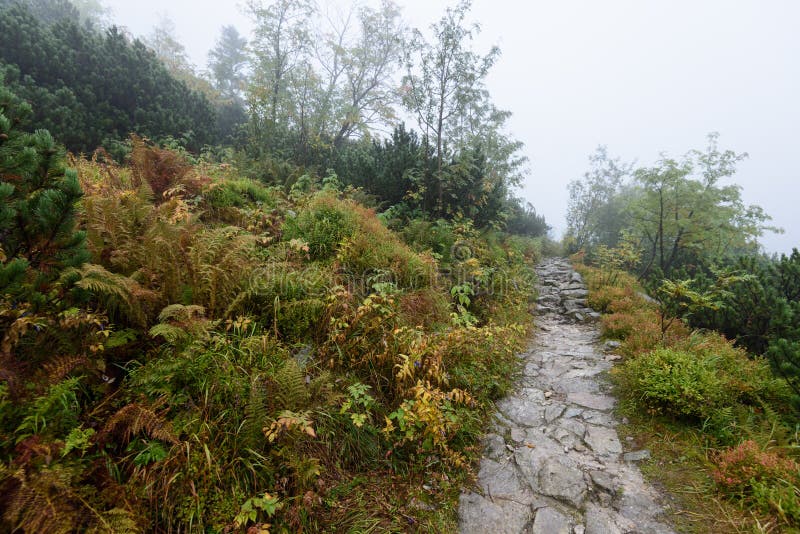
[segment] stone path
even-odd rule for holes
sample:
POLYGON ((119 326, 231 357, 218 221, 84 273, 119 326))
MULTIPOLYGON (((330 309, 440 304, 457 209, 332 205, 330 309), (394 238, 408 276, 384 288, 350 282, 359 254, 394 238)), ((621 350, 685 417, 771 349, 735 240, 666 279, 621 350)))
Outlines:
POLYGON ((524 373, 515 393, 497 403, 498 411, 491 431, 485 438, 485 452, 479 468, 477 489, 461 495, 459 526, 461 534, 574 534, 671 533, 657 492, 643 480, 636 462, 649 457, 648 451, 623 452, 613 413, 615 399, 606 392, 608 388, 602 373, 610 369, 614 355, 605 355, 598 345, 598 327, 590 320, 598 316, 586 307, 586 289, 579 275, 562 259, 549 259, 538 267, 540 288, 538 328, 534 345, 524 356, 524 373))

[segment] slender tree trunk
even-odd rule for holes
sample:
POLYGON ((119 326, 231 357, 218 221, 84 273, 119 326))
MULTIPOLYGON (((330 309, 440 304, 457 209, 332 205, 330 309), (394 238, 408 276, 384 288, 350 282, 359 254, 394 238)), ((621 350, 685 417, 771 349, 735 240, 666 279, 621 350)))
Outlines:
POLYGON ((659 188, 659 226, 657 240, 658 238, 660 258, 659 265, 663 273, 664 271, 664 211, 663 188, 659 188))

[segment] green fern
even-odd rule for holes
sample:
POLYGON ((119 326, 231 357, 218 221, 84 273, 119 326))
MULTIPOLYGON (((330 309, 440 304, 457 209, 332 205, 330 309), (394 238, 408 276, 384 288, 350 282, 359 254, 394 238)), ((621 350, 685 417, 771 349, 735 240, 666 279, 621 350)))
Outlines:
POLYGON ((83 377, 78 376, 69 378, 50 387, 47 393, 36 398, 31 405, 27 413, 15 431, 17 443, 31 435, 40 433, 49 427, 51 433, 57 433, 61 430, 76 427, 79 408, 76 392, 83 377))
POLYGON ((280 409, 296 411, 307 407, 310 399, 310 395, 306 383, 306 375, 304 371, 293 358, 289 358, 275 375, 274 379, 277 385, 276 400, 280 409))
POLYGON ((186 341, 190 338, 189 334, 182 328, 168 324, 161 323, 154 326, 149 329, 149 335, 154 338, 161 336, 162 338, 172 345, 178 345, 186 341))
POLYGON ((178 345, 197 337, 205 337, 213 324, 204 319, 205 310, 202 306, 192 305, 186 306, 179 304, 172 304, 164 308, 158 315, 159 324, 150 328, 149 333, 150 337, 163 337, 169 344, 178 345))
POLYGON ((242 441, 245 446, 250 449, 257 450, 261 448, 265 442, 264 435, 262 430, 267 423, 269 417, 268 408, 268 385, 257 377, 252 380, 249 398, 244 410, 244 418, 239 433, 242 441))

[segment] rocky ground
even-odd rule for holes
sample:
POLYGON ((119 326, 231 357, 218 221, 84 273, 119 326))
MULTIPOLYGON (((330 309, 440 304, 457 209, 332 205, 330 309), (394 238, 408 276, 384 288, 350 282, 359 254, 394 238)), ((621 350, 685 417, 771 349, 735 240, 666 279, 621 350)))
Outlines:
POLYGON ((549 259, 538 267, 540 282, 539 314, 535 342, 530 351, 524 355, 524 372, 515 393, 499 402, 494 424, 485 441, 485 453, 480 465, 476 489, 461 496, 459 526, 461 533, 561 534, 670 533, 668 508, 660 503, 659 494, 644 481, 636 463, 650 456, 646 450, 625 453, 616 429, 618 422, 612 412, 616 401, 609 393, 604 374, 618 357, 610 354, 613 344, 600 347, 596 313, 586 308, 587 291, 580 276, 562 259, 549 259))

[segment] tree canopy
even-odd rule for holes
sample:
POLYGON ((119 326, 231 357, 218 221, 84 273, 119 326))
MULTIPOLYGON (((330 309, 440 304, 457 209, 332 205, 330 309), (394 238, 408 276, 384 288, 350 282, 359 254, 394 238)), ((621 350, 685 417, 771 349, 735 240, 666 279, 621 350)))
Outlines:
POLYGON ((188 147, 195 149, 220 142, 226 132, 219 131, 217 111, 207 97, 175 78, 149 48, 138 40, 131 40, 117 28, 100 31, 80 25, 80 13, 67 2, 46 3, 50 9, 34 9, 37 3, 30 4, 9 0, 2 0, 3 7, 0 11, 0 70, 4 72, 5 83, 19 96, 32 104, 35 110, 30 123, 47 129, 71 151, 90 152, 109 141, 125 139, 131 131, 154 139, 168 136, 184 139, 188 147), (52 6, 63 5, 63 10, 54 12, 52 6))

